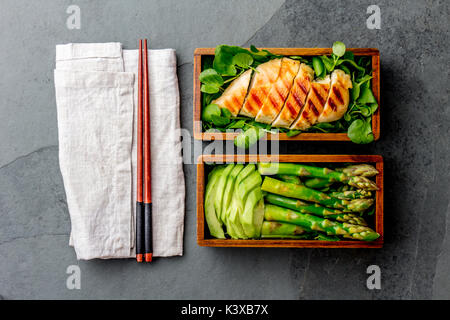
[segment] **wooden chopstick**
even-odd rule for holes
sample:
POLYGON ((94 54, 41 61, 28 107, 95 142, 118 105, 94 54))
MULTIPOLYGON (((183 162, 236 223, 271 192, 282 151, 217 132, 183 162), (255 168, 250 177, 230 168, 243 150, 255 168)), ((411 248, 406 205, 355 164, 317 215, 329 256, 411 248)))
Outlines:
POLYGON ((142 262, 145 249, 144 244, 144 218, 143 195, 143 78, 143 73, 142 40, 139 40, 139 55, 138 86, 138 98, 137 143, 137 180, 136 219, 136 258, 137 262, 142 262))
POLYGON ((143 83, 144 116, 144 229, 144 237, 145 259, 146 262, 151 262, 153 250, 152 243, 152 209, 151 186, 151 153, 150 122, 149 84, 148 73, 148 58, 147 39, 144 39, 144 53, 143 70, 144 74, 143 83))

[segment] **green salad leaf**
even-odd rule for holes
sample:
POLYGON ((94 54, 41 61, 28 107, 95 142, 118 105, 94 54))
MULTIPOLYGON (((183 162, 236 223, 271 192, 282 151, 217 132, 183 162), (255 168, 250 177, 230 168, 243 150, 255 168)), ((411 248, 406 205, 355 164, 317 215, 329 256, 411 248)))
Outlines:
POLYGON ((375 139, 374 138, 372 131, 370 118, 367 119, 369 120, 358 119, 352 122, 348 129, 348 136, 351 140, 353 142, 359 144, 366 144, 371 142, 375 139))
POLYGON ((258 140, 265 136, 266 132, 263 130, 259 128, 255 127, 251 127, 247 130, 242 132, 235 138, 234 143, 236 147, 244 149, 248 149, 251 145, 255 144, 258 140))
POLYGON ((207 93, 211 94, 219 92, 221 87, 224 83, 224 81, 221 75, 219 75, 215 69, 210 68, 201 72, 199 76, 199 79, 202 84, 201 89, 201 91, 207 93))
POLYGON ((317 78, 322 78, 325 73, 325 69, 324 64, 320 58, 318 57, 313 57, 312 60, 313 68, 317 78))
POLYGON ((202 116, 202 120, 208 122, 212 122, 213 118, 213 116, 219 116, 221 115, 221 111, 220 107, 216 104, 210 104, 203 108, 202 116))
POLYGON ((332 47, 333 54, 337 56, 337 57, 341 57, 344 56, 345 52, 346 52, 346 48, 345 44, 339 41, 335 41, 332 47))
POLYGON ((361 91, 359 99, 358 97, 358 102, 362 104, 368 104, 377 103, 377 102, 370 88, 365 87, 362 91, 361 91))
POLYGON ((248 68, 252 65, 253 61, 253 60, 252 56, 246 53, 239 53, 235 55, 232 60, 232 63, 240 67, 244 68, 248 68))

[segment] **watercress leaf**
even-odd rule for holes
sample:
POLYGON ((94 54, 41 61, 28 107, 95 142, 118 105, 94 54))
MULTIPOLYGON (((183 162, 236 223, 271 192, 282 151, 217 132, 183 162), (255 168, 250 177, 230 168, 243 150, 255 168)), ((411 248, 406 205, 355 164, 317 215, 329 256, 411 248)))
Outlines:
POLYGON ((227 128, 232 129, 242 129, 245 125, 246 124, 245 120, 236 120, 238 121, 234 121, 230 123, 227 127, 227 128))
POLYGON ((255 53, 258 53, 259 51, 254 45, 250 45, 250 50, 255 53))
POLYGON ((348 113, 345 113, 344 118, 344 120, 348 122, 351 121, 352 117, 351 117, 350 113, 346 112, 348 113))
POLYGON ((361 113, 364 117, 368 117, 372 114, 371 110, 372 109, 367 106, 361 106, 360 109, 361 113))
POLYGON ((351 60, 354 61, 354 56, 353 52, 349 51, 346 51, 342 58, 345 59, 351 60))
POLYGON ((301 130, 290 130, 286 132, 286 135, 289 137, 293 137, 301 133, 301 130))
POLYGON ((224 108, 223 109, 222 107, 221 112, 222 117, 229 118, 231 118, 232 114, 231 113, 228 109, 224 108))
POLYGON ((376 103, 374 103, 370 105, 372 115, 378 108, 378 104, 376 103))
POLYGON ((215 115, 211 115, 211 118, 212 122, 215 126, 222 127, 227 125, 228 123, 229 125, 230 120, 231 119, 220 116, 215 115))
POLYGON ((247 149, 265 135, 265 132, 262 130, 257 128, 251 127, 251 128, 247 130, 242 132, 235 138, 234 143, 236 147, 240 148, 247 149))
MULTIPOLYGON (((262 123, 254 121, 252 124, 253 125, 256 127, 264 129, 267 129, 267 124, 262 123)), ((270 129, 270 124, 269 127, 270 129)))
POLYGON ((361 104, 366 104, 377 103, 377 102, 370 88, 363 88, 357 101, 361 104))
POLYGON ((220 97, 223 94, 220 92, 218 92, 214 94, 204 94, 206 97, 206 99, 205 99, 207 103, 205 104, 207 105, 211 103, 212 103, 212 101, 220 97))
POLYGON ((348 129, 347 135, 351 140, 353 142, 359 144, 366 144, 372 142, 374 138, 370 122, 370 119, 367 121, 361 119, 357 119, 352 122, 348 129))
POLYGON ((357 79, 357 82, 360 83, 366 82, 371 79, 372 79, 372 76, 367 74, 367 75, 362 76, 362 77, 357 79))
POLYGON ((360 94, 360 84, 353 81, 352 82, 352 86, 351 93, 352 101, 356 101, 358 98, 360 94))
POLYGON ((314 70, 317 78, 321 77, 324 72, 325 72, 324 65, 321 59, 317 57, 313 57, 312 60, 314 70))
POLYGON ((213 94, 219 92, 219 87, 215 85, 206 84, 202 84, 201 88, 201 92, 207 93, 209 94, 213 94))
POLYGON ((246 53, 239 53, 235 55, 232 60, 233 64, 237 65, 240 67, 245 68, 249 68, 252 63, 253 63, 253 59, 252 56, 246 53))
POLYGON ((210 68, 205 70, 204 70, 200 73, 199 78, 200 82, 204 84, 213 85, 217 86, 218 87, 222 86, 224 81, 221 75, 219 75, 215 69, 210 68))
POLYGON ((235 46, 220 45, 216 47, 214 60, 213 65, 214 69, 221 75, 232 76, 236 74, 236 69, 232 61, 234 56, 235 55, 240 52, 248 52, 245 49, 235 46))
POLYGON ((332 47, 333 54, 334 54, 338 57, 342 57, 345 53, 346 52, 346 48, 345 44, 339 41, 334 42, 334 43, 332 47))
POLYGON ((327 71, 329 72, 333 71, 334 67, 334 63, 333 59, 330 58, 324 55, 319 57, 322 61, 327 71))
POLYGON ((343 63, 347 63, 353 67, 360 71, 361 71, 364 75, 366 71, 365 68, 362 67, 357 64, 352 60, 348 59, 340 59, 337 63, 336 65, 339 65, 343 63))
POLYGON ((350 75, 351 74, 350 70, 344 65, 342 65, 341 64, 340 69, 342 69, 345 73, 350 75))
POLYGON ((370 89, 370 81, 365 81, 360 84, 361 90, 361 91, 365 89, 370 89))
POLYGON ((202 120, 207 122, 211 122, 212 120, 212 116, 219 116, 221 115, 221 111, 220 107, 216 104, 210 104, 203 108, 202 115, 202 120))

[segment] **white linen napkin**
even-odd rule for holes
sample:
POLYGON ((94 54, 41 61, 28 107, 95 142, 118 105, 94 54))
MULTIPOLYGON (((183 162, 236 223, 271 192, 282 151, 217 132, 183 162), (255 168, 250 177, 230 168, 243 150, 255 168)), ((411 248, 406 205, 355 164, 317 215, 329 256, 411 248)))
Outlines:
MULTIPOLYGON (((123 50, 120 43, 78 44, 57 45, 56 52, 55 84, 58 119, 60 166, 65 188, 72 226, 71 241, 79 259, 134 257, 136 182, 137 90, 138 50, 123 50)), ((153 225, 153 255, 161 257, 183 255, 184 207, 185 191, 181 152, 179 113, 179 97, 175 51, 171 49, 149 50, 149 84, 150 88, 152 175, 153 225)))

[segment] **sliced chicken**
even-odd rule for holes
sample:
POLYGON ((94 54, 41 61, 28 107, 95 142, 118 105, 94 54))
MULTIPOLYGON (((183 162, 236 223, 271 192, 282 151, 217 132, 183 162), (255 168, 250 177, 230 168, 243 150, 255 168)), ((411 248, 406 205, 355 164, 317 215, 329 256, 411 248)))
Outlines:
POLYGON ((283 127, 288 128, 294 121, 297 117, 300 111, 303 107, 306 100, 307 95, 311 87, 311 82, 314 78, 314 71, 310 67, 303 63, 299 66, 299 71, 294 79, 293 84, 287 99, 281 111, 275 120, 273 121, 272 126, 277 127, 283 127))
POLYGON ((251 81, 250 88, 241 111, 240 109, 240 114, 248 117, 255 118, 263 105, 274 83, 277 79, 280 73, 281 63, 282 59, 274 59, 269 61, 258 66, 251 81))
POLYGON ((294 78, 298 72, 300 64, 300 62, 296 60, 286 58, 282 58, 281 67, 278 79, 275 82, 272 87, 264 104, 259 111, 255 119, 257 121, 263 123, 271 124, 280 112, 285 102, 293 83, 294 78))
POLYGON ((323 111, 318 118, 318 122, 330 122, 338 120, 344 115, 347 110, 349 103, 350 98, 349 93, 349 89, 352 88, 352 83, 349 75, 341 70, 335 70, 331 76, 331 87, 329 95, 323 111))
POLYGON ((319 116, 323 110, 328 97, 331 81, 330 76, 326 76, 323 80, 313 81, 311 84, 311 89, 306 99, 305 105, 301 111, 299 116, 292 126, 289 128, 300 130, 306 130, 317 122, 319 116))
POLYGON ((225 108, 229 110, 233 116, 237 116, 242 106, 247 93, 251 77, 252 70, 249 69, 236 79, 228 86, 220 97, 211 103, 216 104, 221 108, 225 108))

